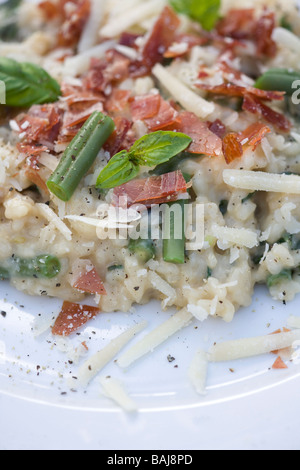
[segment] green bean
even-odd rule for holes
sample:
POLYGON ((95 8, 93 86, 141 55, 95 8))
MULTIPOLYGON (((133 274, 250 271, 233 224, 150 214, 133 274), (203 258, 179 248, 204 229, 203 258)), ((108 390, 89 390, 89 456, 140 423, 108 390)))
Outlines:
POLYGON ((176 202, 169 204, 170 208, 170 219, 166 221, 164 238, 163 243, 163 257, 165 262, 176 264, 184 264, 185 260, 185 216, 184 209, 186 201, 181 200, 176 202), (175 212, 171 210, 176 204, 180 206, 181 210, 181 226, 182 232, 178 238, 176 233, 175 212), (169 233, 165 233, 169 230, 169 233))
POLYGON ((150 259, 154 259, 156 254, 155 246, 153 241, 149 239, 145 240, 141 239, 135 240, 131 239, 128 248, 131 253, 136 255, 141 261, 143 263, 147 263, 150 259))
POLYGON ((26 277, 38 278, 51 279, 55 277, 60 273, 61 269, 61 264, 58 258, 54 256, 50 255, 43 255, 33 258, 29 258, 27 259, 16 257, 11 258, 10 260, 6 262, 4 267, 0 267, 0 280, 9 279, 15 277, 28 278, 26 277))
POLYGON ((106 116, 99 112, 94 112, 67 148, 57 168, 48 181, 47 185, 50 191, 63 201, 67 202, 71 199, 81 180, 93 164, 100 150, 114 130, 115 126, 113 121, 110 117, 106 116))
POLYGON ((300 73, 292 70, 286 69, 274 68, 269 70, 258 79, 255 84, 256 88, 269 91, 280 91, 285 92, 288 96, 292 96, 295 91, 293 85, 295 81, 300 80, 300 73))

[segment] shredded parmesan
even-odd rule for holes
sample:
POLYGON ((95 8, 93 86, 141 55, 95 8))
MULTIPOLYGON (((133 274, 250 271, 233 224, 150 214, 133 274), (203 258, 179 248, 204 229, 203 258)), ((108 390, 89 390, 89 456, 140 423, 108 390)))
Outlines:
POLYGON ((236 228, 224 227, 216 225, 213 225, 212 229, 212 233, 217 239, 223 243, 227 243, 232 244, 239 246, 244 246, 250 249, 255 248, 253 247, 258 246, 259 242, 257 233, 247 229, 241 228, 242 229, 236 228))
POLYGON ((288 319, 288 321, 287 325, 289 328, 300 329, 300 317, 295 316, 291 315, 288 319))
POLYGON ((147 326, 147 322, 142 322, 127 330, 116 338, 111 341, 105 348, 95 354, 86 361, 80 368, 77 375, 78 383, 85 387, 107 364, 113 360, 116 355, 122 349, 141 331, 147 326))
POLYGON ((189 88, 178 79, 171 74, 166 68, 159 64, 157 64, 153 69, 154 76, 158 79, 162 86, 166 88, 176 101, 178 101, 181 105, 184 108, 188 111, 195 113, 199 117, 204 119, 206 118, 215 111, 215 105, 207 101, 198 95, 189 88))
POLYGON ((224 182, 231 187, 242 189, 249 191, 261 191, 294 194, 300 194, 300 176, 294 175, 278 174, 274 174, 262 172, 239 170, 224 170, 223 175, 224 182))
POLYGON ((91 7, 91 13, 83 31, 78 46, 78 50, 79 54, 83 53, 88 50, 96 44, 98 39, 100 25, 101 25, 104 16, 105 4, 106 0, 92 0, 91 7))
POLYGON ((300 340, 300 330, 296 330, 292 332, 287 332, 271 335, 258 337, 235 340, 222 343, 216 344, 209 350, 209 362, 223 362, 261 355, 293 346, 293 343, 300 340))
POLYGON ((121 356, 118 360, 118 365, 122 368, 128 367, 142 357, 149 353, 153 352, 156 348, 169 339, 169 338, 189 324, 193 318, 192 314, 183 309, 178 313, 174 315, 161 325, 145 336, 141 341, 134 345, 121 356))
POLYGON ((299 52, 300 46, 300 41, 298 37, 293 33, 285 28, 279 27, 274 29, 273 34, 273 38, 275 42, 279 45, 297 53, 299 52))
POLYGON ((145 2, 128 11, 122 12, 121 14, 114 17, 100 30, 100 35, 105 38, 113 38, 119 36, 122 32, 127 30, 133 26, 140 23, 144 20, 151 16, 155 15, 161 10, 165 3, 161 0, 151 0, 146 2, 145 2))
POLYGON ((207 377, 208 361, 207 354, 204 350, 199 350, 194 357, 191 363, 189 368, 188 375, 190 381, 193 386, 198 394, 202 395, 206 395, 206 383, 207 377))
POLYGON ((105 52, 115 46, 115 41, 107 41, 101 44, 91 48, 91 49, 87 50, 82 53, 70 58, 65 59, 64 69, 65 71, 64 75, 70 77, 74 77, 79 76, 85 73, 89 69, 90 63, 91 58, 100 58, 104 56, 105 52))
POLYGON ((121 382, 109 376, 110 377, 103 377, 99 380, 103 389, 105 396, 109 398, 119 405, 124 411, 131 413, 136 412, 138 409, 137 404, 133 400, 128 394, 121 383, 121 382))
POLYGON ((48 205, 40 203, 35 204, 39 209, 41 214, 48 220, 48 222, 53 224, 56 228, 66 239, 66 240, 71 241, 72 239, 72 233, 71 231, 66 225, 54 212, 48 205))

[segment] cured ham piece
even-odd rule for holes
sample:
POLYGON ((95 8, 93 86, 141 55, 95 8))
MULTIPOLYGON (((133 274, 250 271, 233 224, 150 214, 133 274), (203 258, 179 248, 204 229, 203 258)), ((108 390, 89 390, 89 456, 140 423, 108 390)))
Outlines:
POLYGON ((55 140, 57 139, 61 124, 61 119, 62 113, 57 104, 50 104, 46 105, 35 105, 30 108, 27 114, 23 114, 16 118, 17 123, 23 136, 23 142, 30 143, 37 143, 41 145, 44 145, 51 149, 55 140))
POLYGON ((277 50, 277 46, 272 37, 276 24, 274 12, 264 11, 260 18, 255 18, 255 9, 231 9, 225 18, 220 21, 217 26, 217 31, 220 36, 232 38, 238 40, 252 40, 256 45, 257 55, 261 57, 274 57, 277 50))
POLYGON ((132 146, 134 142, 132 142, 128 135, 132 127, 132 122, 126 118, 121 116, 117 116, 114 120, 115 124, 115 129, 111 136, 106 142, 104 146, 105 151, 109 152, 112 158, 116 154, 122 150, 128 150, 132 146))
POLYGON ((181 22, 179 18, 174 11, 167 5, 163 10, 160 16, 154 25, 144 46, 141 52, 142 56, 141 60, 136 61, 131 63, 131 76, 135 77, 147 75, 150 73, 155 64, 160 63, 163 61, 165 53, 169 49, 176 39, 176 34, 181 22))
POLYGON ((222 95, 232 97, 243 97, 246 95, 252 95, 266 101, 271 101, 275 100, 282 101, 284 98, 286 92, 274 91, 270 91, 262 90, 252 87, 247 86, 247 87, 240 86, 232 83, 224 83, 220 85, 214 86, 207 85, 201 83, 196 86, 210 93, 222 95))
POLYGON ((106 295, 106 291, 103 283, 95 268, 88 270, 83 273, 78 278, 73 286, 76 289, 82 291, 86 293, 104 295, 106 295))
POLYGON ((260 123, 254 123, 248 127, 245 131, 238 133, 230 133, 225 136, 223 140, 223 154, 226 161, 229 164, 235 160, 242 157, 246 148, 252 147, 253 152, 261 142, 266 135, 271 132, 270 128, 264 124, 260 123))
POLYGON ((269 127, 262 123, 255 123, 251 125, 246 129, 246 130, 238 134, 238 137, 240 142, 243 146, 244 147, 248 146, 252 147, 253 151, 254 151, 261 142, 264 137, 272 131, 269 127))
POLYGON ((241 158, 243 155, 243 149, 242 145, 239 140, 238 135, 234 133, 228 133, 223 140, 223 153, 227 164, 229 164, 237 159, 241 158))
POLYGON ((261 116, 269 123, 273 125, 281 131, 284 132, 289 132, 291 125, 290 121, 282 114, 274 110, 265 104, 258 98, 252 95, 247 94, 244 98, 243 107, 244 110, 256 115, 261 116))
POLYGON ((102 112, 103 110, 103 105, 100 101, 87 108, 82 110, 77 111, 67 111, 64 116, 63 121, 63 129, 67 129, 71 127, 76 126, 80 124, 83 125, 87 120, 95 111, 102 112))
POLYGON ((256 22, 255 17, 255 9, 231 9, 228 13, 224 18, 220 20, 216 28, 219 35, 226 37, 230 37, 239 40, 244 39, 248 39, 253 33, 255 29, 256 22))
POLYGON ((187 149, 187 152, 211 156, 220 156, 222 152, 222 139, 209 128, 210 124, 202 121, 193 113, 187 111, 183 111, 178 115, 176 123, 172 129, 181 132, 191 137, 193 141, 187 149))
POLYGON ((256 25, 255 32, 256 41, 257 45, 257 52, 258 56, 275 57, 277 50, 277 46, 275 42, 272 37, 274 30, 276 26, 275 16, 273 12, 264 11, 264 13, 258 21, 256 25))
POLYGON ((150 94, 136 97, 132 100, 130 107, 133 121, 143 120, 147 126, 150 132, 153 132, 165 129, 176 123, 178 114, 177 110, 169 102, 164 100, 159 94, 150 94))
POLYGON ((87 305, 82 305, 65 301, 63 304, 61 311, 52 329, 52 333, 58 336, 62 336, 66 337, 77 331, 90 320, 96 316, 101 312, 99 308, 87 305))
POLYGON ((88 72, 83 81, 84 88, 95 93, 103 93, 107 96, 109 96, 111 92, 110 88, 119 82, 126 79, 129 75, 129 70, 130 60, 126 57, 115 50, 109 50, 103 59, 92 58, 89 72, 88 72))
POLYGON ((39 6, 47 20, 52 20, 58 18, 62 24, 60 30, 58 37, 58 45, 62 47, 71 47, 77 44, 91 12, 91 0, 60 0, 57 2, 50 0, 40 2, 39 6))
POLYGON ((133 98, 130 104, 130 109, 132 117, 134 121, 141 120, 149 119, 157 116, 160 108, 161 102, 161 97, 158 93, 156 94, 151 94, 147 95, 137 96, 133 98))
POLYGON ((170 103, 166 101, 161 98, 159 107, 157 115, 156 115, 151 118, 144 120, 150 132, 153 132, 166 129, 176 123, 178 115, 178 113, 175 109, 170 103))
POLYGON ((120 198, 127 198, 127 206, 129 207, 140 204, 148 208, 156 204, 161 204, 176 201, 180 198, 180 195, 187 194, 188 186, 181 171, 177 171, 159 176, 152 176, 146 179, 139 179, 133 180, 121 186, 114 189, 113 202, 114 206, 119 206, 120 198))
POLYGON ((184 33, 180 33, 175 35, 173 43, 166 51, 164 54, 164 58, 168 59, 172 59, 184 56, 186 54, 191 51, 192 48, 196 46, 202 46, 209 42, 208 38, 202 37, 200 35, 184 33))
POLYGON ((131 95, 131 91, 127 90, 125 90, 114 88, 116 89, 113 89, 112 93, 105 103, 105 110, 109 113, 117 113, 122 111, 127 107, 131 95))

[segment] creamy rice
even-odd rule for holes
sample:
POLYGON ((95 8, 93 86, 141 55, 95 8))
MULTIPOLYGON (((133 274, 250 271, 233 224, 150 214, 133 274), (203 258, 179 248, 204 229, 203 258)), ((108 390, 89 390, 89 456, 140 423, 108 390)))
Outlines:
MULTIPOLYGON (((0 266, 12 257, 30 258, 47 253, 61 260, 61 271, 54 279, 46 279, 11 276, 11 284, 29 295, 57 297, 72 302, 82 302, 87 294, 73 287, 76 274, 91 262, 105 286, 106 295, 96 295, 94 300, 103 312, 128 311, 136 304, 144 305, 152 299, 161 300, 163 309, 171 307, 185 308, 201 322, 211 315, 230 322, 238 310, 251 304, 255 284, 264 283, 286 270, 291 274, 270 286, 270 295, 279 301, 291 301, 300 291, 300 279, 298 273, 300 262, 300 250, 292 248, 287 238, 282 240, 287 233, 296 237, 300 230, 300 195, 279 192, 242 189, 225 183, 223 176, 224 170, 238 170, 276 175, 287 173, 300 174, 300 130, 299 119, 290 118, 292 125, 289 132, 282 132, 267 122, 270 131, 254 149, 250 147, 245 150, 242 157, 227 164, 223 156, 195 156, 182 161, 180 169, 192 177, 193 205, 204 205, 205 241, 203 249, 187 252, 185 264, 172 264, 163 260, 162 240, 155 240, 155 258, 145 263, 128 250, 128 240, 100 240, 97 226, 86 223, 89 218, 97 221, 97 211, 111 202, 112 190, 100 195, 94 187, 97 177, 112 155, 102 149, 93 166, 82 180, 70 202, 63 202, 52 194, 35 190, 26 171, 26 157, 15 148, 21 136, 16 127, 16 116, 11 116, 10 131, 3 122, 0 145, 0 266), (261 252, 258 262, 252 260, 261 252)), ((42 66, 59 82, 78 83, 88 71, 91 57, 103 58, 106 50, 117 47, 118 52, 131 59, 136 57, 138 49, 118 44, 120 33, 127 31, 140 35, 137 42, 142 44, 166 5, 164 1, 115 1, 101 2, 101 8, 96 0, 97 22, 92 17, 81 37, 79 53, 71 56, 69 48, 54 49, 56 37, 60 27, 56 20, 46 21, 41 12, 35 5, 24 3, 18 14, 24 42, 0 44, 0 55, 22 61, 26 60, 42 66)), ((166 100, 178 100, 180 109, 197 112, 196 101, 204 115, 198 117, 202 122, 219 120, 225 125, 227 133, 240 133, 253 123, 266 121, 238 107, 234 109, 197 87, 200 68, 210 74, 210 85, 218 85, 221 77, 218 62, 221 51, 215 41, 208 44, 193 46, 187 53, 160 67, 189 92, 180 98, 171 82, 165 82, 159 72, 136 78, 128 76, 114 85, 117 89, 130 91, 132 98, 151 93, 161 93, 166 100)), ((243 2, 243 8, 255 6, 257 15, 261 15, 265 6, 275 12, 277 27, 274 34, 277 44, 276 56, 257 59, 253 44, 249 42, 232 57, 225 50, 224 59, 233 69, 241 70, 242 64, 252 56, 260 74, 272 67, 292 68, 299 72, 299 53, 287 42, 284 31, 279 26, 283 15, 297 34, 300 30, 300 16, 293 1, 265 1, 243 2)), ((40 155, 40 176, 44 182, 50 177, 61 157, 64 145, 54 143, 54 147, 40 155)), ((182 16, 179 30, 183 33, 200 29, 182 16)), ((146 124, 140 120, 134 124, 135 136, 140 137, 148 132, 146 124)), ((222 12, 225 16, 231 8, 240 8, 240 2, 223 0, 222 12)), ((284 101, 269 104, 279 112, 286 113, 284 101)), ((244 86, 254 86, 253 77, 243 76, 244 86)), ((172 51, 185 51, 175 44, 172 51)), ((21 131, 26 132, 26 124, 21 131)))

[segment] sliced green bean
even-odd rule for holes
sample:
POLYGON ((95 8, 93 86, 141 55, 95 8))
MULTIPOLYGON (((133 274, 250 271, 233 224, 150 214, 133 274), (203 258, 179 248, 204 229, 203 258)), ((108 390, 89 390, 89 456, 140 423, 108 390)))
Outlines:
POLYGON ((163 257, 165 262, 176 264, 184 264, 185 260, 185 245, 186 241, 185 236, 185 212, 184 210, 186 201, 182 200, 169 204, 170 208, 170 220, 165 220, 165 230, 163 244, 163 257), (176 229, 175 216, 175 212, 171 210, 176 204, 180 206, 181 212, 181 232, 180 237, 177 237, 176 229))
POLYGON ((51 279, 55 277, 60 273, 61 269, 61 264, 58 258, 54 256, 50 255, 42 255, 34 258, 30 258, 26 259, 17 257, 14 257, 9 260, 4 267, 0 267, 0 280, 9 279, 15 277, 28 278, 26 277, 38 278, 51 279))
POLYGON ((61 200, 66 202, 70 200, 82 179, 94 163, 99 152, 114 130, 115 126, 113 121, 110 117, 106 116, 99 112, 94 112, 67 148, 57 168, 50 178, 47 183, 48 189, 61 200))
POLYGON ((155 246, 153 241, 149 239, 147 240, 140 239, 136 240, 131 239, 128 248, 131 253, 136 255, 141 261, 143 263, 147 263, 150 259, 154 259, 156 254, 155 246))

